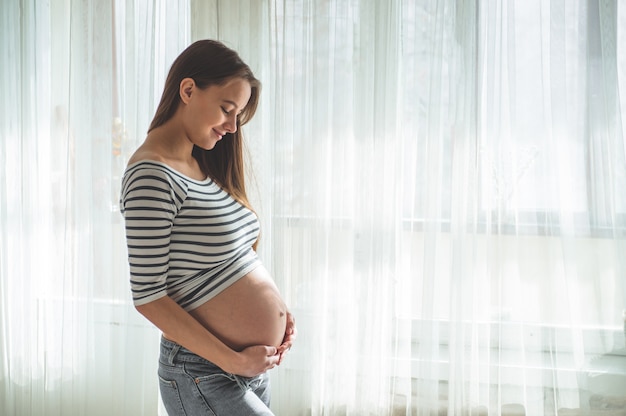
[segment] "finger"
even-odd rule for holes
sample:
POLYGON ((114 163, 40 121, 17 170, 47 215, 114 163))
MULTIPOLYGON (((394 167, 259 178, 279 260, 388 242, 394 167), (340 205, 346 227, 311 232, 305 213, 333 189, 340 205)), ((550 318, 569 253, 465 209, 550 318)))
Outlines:
POLYGON ((283 339, 283 344, 285 341, 292 340, 295 338, 295 333, 293 329, 292 328, 286 330, 285 335, 283 339))
POLYGON ((280 355, 276 355, 271 357, 270 357, 268 362, 267 365, 268 369, 271 369, 278 365, 280 360, 280 355))
POLYGON ((286 329, 286 337, 293 338, 295 338, 297 334, 297 329, 295 326, 291 326, 286 329))
POLYGON ((293 343, 291 341, 287 340, 285 340, 278 348, 278 353, 280 353, 284 352, 288 350, 292 347, 293 343))

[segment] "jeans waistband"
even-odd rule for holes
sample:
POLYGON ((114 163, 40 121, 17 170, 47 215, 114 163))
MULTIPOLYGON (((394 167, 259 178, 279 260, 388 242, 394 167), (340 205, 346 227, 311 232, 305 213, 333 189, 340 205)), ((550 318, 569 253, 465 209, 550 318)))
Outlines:
POLYGON ((167 363, 173 366, 176 355, 178 354, 183 347, 175 342, 168 339, 161 335, 161 355, 167 357, 167 363))
POLYGON ((162 336, 161 338, 160 353, 160 362, 170 366, 177 366, 184 362, 191 362, 200 363, 210 367, 215 371, 223 371, 216 364, 196 354, 177 343, 162 336))

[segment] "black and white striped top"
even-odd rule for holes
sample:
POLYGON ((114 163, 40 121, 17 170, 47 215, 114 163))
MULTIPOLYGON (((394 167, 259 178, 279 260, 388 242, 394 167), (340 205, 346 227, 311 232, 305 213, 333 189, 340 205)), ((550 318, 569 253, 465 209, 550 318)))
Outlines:
POLYGON ((121 210, 125 220, 133 300, 135 305, 141 305, 168 295, 186 310, 192 310, 214 297, 261 263, 252 247, 259 234, 259 223, 255 214, 234 199, 211 179, 200 181, 185 176, 160 162, 143 160, 128 166, 122 179, 121 210))

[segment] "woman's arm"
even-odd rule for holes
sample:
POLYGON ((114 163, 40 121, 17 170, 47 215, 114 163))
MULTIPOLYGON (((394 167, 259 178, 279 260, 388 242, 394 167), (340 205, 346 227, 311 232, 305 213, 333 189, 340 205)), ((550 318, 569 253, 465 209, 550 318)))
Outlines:
POLYGON ((227 372, 247 377, 252 377, 262 373, 276 366, 281 358, 282 354, 278 354, 277 348, 272 346, 253 346, 238 352, 231 349, 204 327, 200 323, 168 296, 164 296, 154 301, 135 307, 139 312, 162 331, 165 337, 215 364, 227 372))

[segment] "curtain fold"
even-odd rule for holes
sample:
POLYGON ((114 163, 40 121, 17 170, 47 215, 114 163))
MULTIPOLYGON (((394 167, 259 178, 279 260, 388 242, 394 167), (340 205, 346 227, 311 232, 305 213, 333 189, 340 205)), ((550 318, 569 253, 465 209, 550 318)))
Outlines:
POLYGON ((262 221, 260 253, 297 320, 299 337, 283 364, 272 372, 272 408, 277 415, 571 415, 620 414, 626 411, 626 192, 626 109, 626 7, 616 0, 434 1, 320 0, 56 1, 13 1, 0 4, 0 87, 0 336, 0 413, 9 415, 106 414, 159 415, 156 366, 158 331, 135 312, 130 303, 126 254, 118 200, 120 176, 128 157, 143 140, 172 60, 194 39, 215 38, 238 50, 263 84, 262 102, 253 121, 245 126, 250 197, 262 221))

